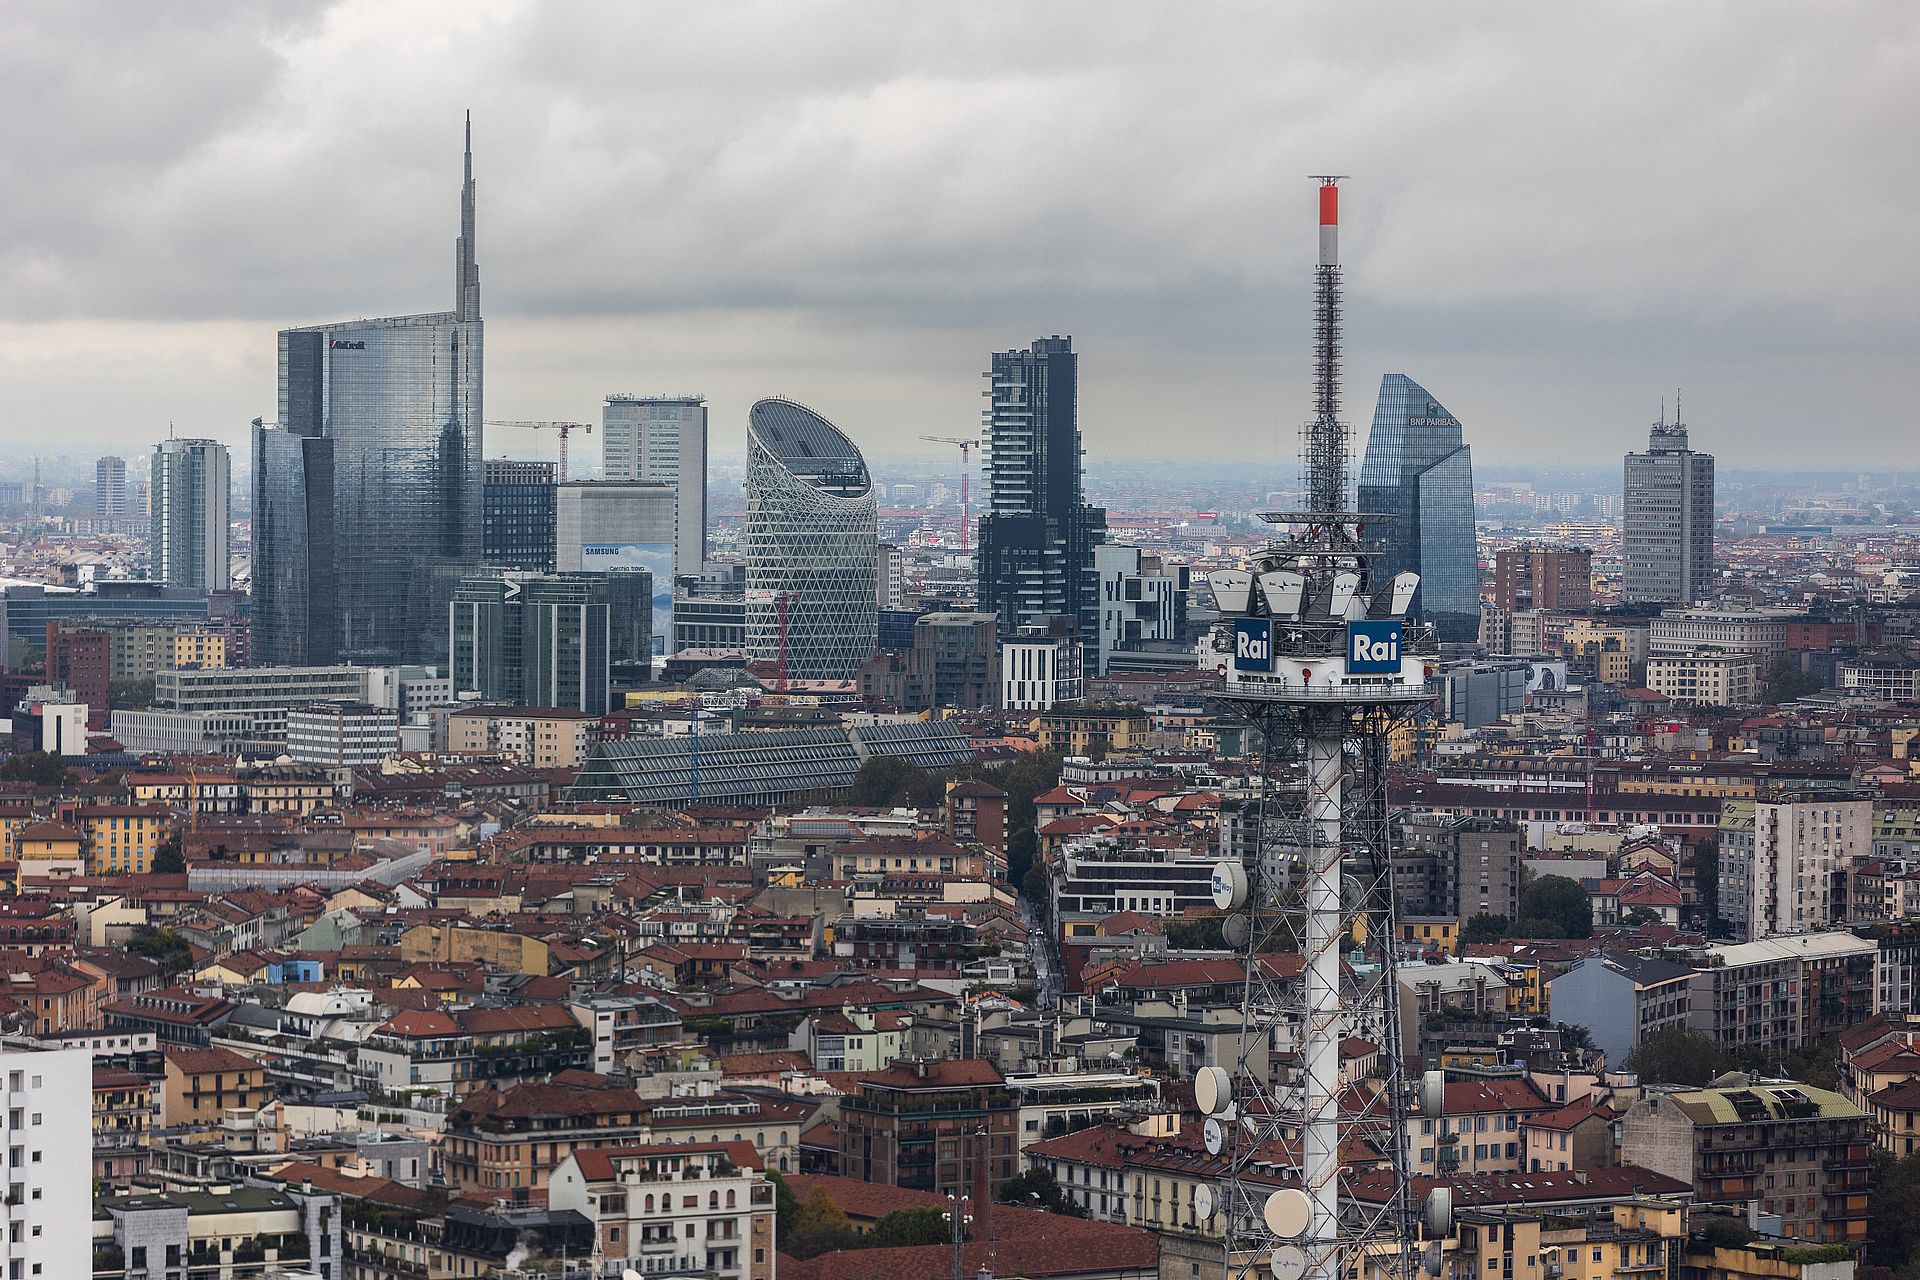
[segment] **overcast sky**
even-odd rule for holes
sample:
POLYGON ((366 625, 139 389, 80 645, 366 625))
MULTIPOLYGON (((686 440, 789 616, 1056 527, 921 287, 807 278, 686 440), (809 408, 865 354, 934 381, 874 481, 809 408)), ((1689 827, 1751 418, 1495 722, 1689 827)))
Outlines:
POLYGON ((714 407, 716 450, 737 450, 746 406, 767 393, 802 398, 882 455, 976 428, 986 352, 1068 332, 1082 354, 1081 420, 1090 456, 1248 455, 1290 478, 1294 429, 1306 410, 1315 172, 1346 173, 1347 411, 1362 441, 1381 372, 1407 372, 1461 418, 1482 463, 1608 459, 1641 444, 1663 396, 1682 385, 1695 442, 1730 466, 1920 465, 1909 387, 1920 351, 1920 5, 1888 4, 1442 4, 816 3, 92 4, 66 1, 0 10, 0 448, 143 448, 167 428, 244 442, 246 420, 275 413, 274 331, 281 326, 450 307, 462 109, 474 112, 488 417, 596 419, 605 392, 705 392, 714 407))

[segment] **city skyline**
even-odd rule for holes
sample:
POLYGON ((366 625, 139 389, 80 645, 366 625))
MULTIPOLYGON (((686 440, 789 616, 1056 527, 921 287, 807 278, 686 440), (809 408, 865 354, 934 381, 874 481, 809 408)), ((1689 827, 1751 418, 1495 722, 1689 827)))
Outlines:
POLYGON ((438 228, 422 223, 463 106, 473 107, 491 177, 488 272, 499 417, 589 420, 607 392, 703 390, 720 424, 715 454, 733 452, 749 404, 767 394, 826 404, 882 458, 972 420, 973 362, 1010 332, 1074 332, 1086 359, 1084 416, 1093 457, 1163 457, 1169 437, 1199 457, 1253 447, 1283 473, 1307 390, 1302 347, 1307 173, 1336 157, 1349 172, 1350 368, 1357 381, 1412 367, 1446 384, 1484 462, 1619 456, 1672 383, 1685 385, 1698 422, 1758 464, 1793 464, 1809 421, 1826 426, 1833 466, 1869 462, 1899 442, 1898 368, 1915 327, 1915 305, 1896 284, 1912 251, 1896 236, 1912 177, 1885 157, 1913 100, 1911 13, 1866 7, 1795 48, 1797 75, 1750 83, 1786 16, 1709 6, 1671 16, 1651 57, 1632 13, 1410 13, 1404 48, 1475 74, 1400 76, 1360 14, 1223 9, 1176 25, 1132 8, 1097 26, 1069 8, 1033 19, 1054 35, 1006 62, 983 58, 994 16, 930 13, 897 27, 859 22, 861 7, 737 8, 732 16, 760 36, 727 54, 712 15, 494 10, 479 16, 251 10, 114 26, 52 13, 24 17, 40 47, 165 38, 205 70, 96 125, 84 95, 35 103, 39 117, 77 144, 40 158, 44 181, 0 234, 9 299, 0 330, 0 425, 127 451, 162 434, 166 420, 237 447, 274 401, 261 333, 331 315, 402 311, 445 279, 438 228), (539 52, 569 49, 589 73, 640 33, 669 56, 652 77, 555 75, 539 52), (428 38, 448 43, 432 78, 382 72, 428 38), (1175 101, 1145 90, 1206 66, 1209 90, 1175 101), (1635 93, 1566 93, 1565 47, 1581 48, 1576 83, 1635 85, 1635 93), (1321 90, 1365 69, 1378 89, 1345 103, 1321 90), (1263 70, 1274 47, 1290 51, 1278 78, 1263 70), (1051 129, 999 127, 1050 116, 1051 129))

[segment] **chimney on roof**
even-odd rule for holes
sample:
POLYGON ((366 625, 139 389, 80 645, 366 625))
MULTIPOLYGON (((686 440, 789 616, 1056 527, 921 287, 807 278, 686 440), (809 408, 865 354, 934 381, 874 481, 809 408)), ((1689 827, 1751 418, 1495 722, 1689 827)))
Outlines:
POLYGON ((927 1079, 929 1070, 929 1063, 927 1059, 923 1058, 917 1058, 914 1063, 914 1068, 916 1076, 921 1079, 927 1079))

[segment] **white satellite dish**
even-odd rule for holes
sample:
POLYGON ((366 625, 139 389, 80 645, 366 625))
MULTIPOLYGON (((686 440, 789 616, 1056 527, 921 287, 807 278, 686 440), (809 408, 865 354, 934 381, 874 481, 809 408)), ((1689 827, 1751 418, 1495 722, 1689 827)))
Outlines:
POLYGON ((1203 1137, 1206 1148, 1210 1155, 1219 1155, 1224 1147, 1224 1129, 1219 1120, 1212 1118, 1208 1118, 1203 1125, 1203 1137))
POLYGON ((1237 861, 1221 861, 1214 867, 1211 879, 1211 896, 1217 908, 1224 911, 1234 909, 1244 905, 1248 897, 1249 883, 1245 866, 1237 861))
POLYGON ((1197 1073, 1195 1079, 1195 1099, 1202 1113, 1209 1116, 1219 1115, 1230 1105, 1232 1096, 1232 1079, 1223 1067, 1215 1066, 1205 1066, 1197 1073))
POLYGON ((1204 1226, 1213 1215, 1215 1207, 1213 1189, 1208 1184, 1197 1184, 1193 1190, 1193 1204, 1195 1216, 1198 1223, 1204 1226))
POLYGON ((621 1280, 642 1280, 640 1273, 630 1268, 622 1270, 621 1280))
POLYGON ((1277 1236, 1287 1239, 1295 1238, 1304 1234, 1311 1220, 1312 1202, 1303 1190, 1288 1187, 1276 1190, 1269 1195, 1263 1208, 1263 1218, 1268 1228, 1277 1236))
POLYGON ((1304 1250, 1294 1245, 1280 1245, 1271 1252, 1269 1259, 1269 1267, 1274 1280, 1300 1280, 1307 1268, 1307 1258, 1304 1250))
POLYGON ((1425 1225, 1430 1236, 1445 1237, 1452 1233, 1454 1221, 1451 1186, 1441 1185, 1433 1187, 1428 1196, 1424 1208, 1425 1225))

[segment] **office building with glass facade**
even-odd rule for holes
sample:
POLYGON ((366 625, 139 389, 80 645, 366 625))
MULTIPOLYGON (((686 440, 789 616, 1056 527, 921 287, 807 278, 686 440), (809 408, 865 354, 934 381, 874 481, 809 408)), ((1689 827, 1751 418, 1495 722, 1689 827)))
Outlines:
POLYGON ((1624 465, 1622 520, 1623 601, 1627 603, 1689 604, 1714 597, 1715 479, 1713 455, 1690 450, 1687 427, 1681 422, 1668 423, 1663 420, 1653 425, 1646 453, 1628 453, 1624 465))
MULTIPOLYGON (((453 690, 458 694, 475 693, 487 701, 519 706, 555 707, 600 714, 609 711, 609 666, 614 650, 612 585, 621 577, 634 586, 646 575, 563 574, 538 576, 510 574, 499 577, 468 579, 459 584, 449 607, 449 649, 453 690)), ((646 618, 645 610, 628 604, 628 612, 646 618)))
POLYGON ((765 399, 753 405, 748 419, 747 514, 743 543, 746 572, 747 651, 754 659, 779 660, 784 643, 787 675, 794 679, 851 680, 877 649, 877 509, 871 479, 863 455, 845 434, 814 412, 787 399, 765 399))
POLYGON ((676 574, 688 576, 701 574, 707 552, 707 508, 708 425, 706 401, 700 396, 643 396, 618 394, 608 396, 603 409, 602 478, 608 481, 648 482, 671 485, 677 497, 675 552, 676 574))
POLYGON ((489 459, 484 463, 482 552, 485 563, 502 568, 551 573, 555 566, 556 490, 557 464, 550 462, 489 459))
POLYGON ((1384 583, 1397 573, 1410 570, 1421 576, 1409 613, 1434 624, 1442 641, 1473 644, 1478 637, 1480 597, 1471 451, 1463 441, 1461 423, 1426 390, 1402 373, 1384 374, 1359 478, 1358 510, 1387 518, 1368 524, 1367 536, 1379 554, 1371 570, 1373 583, 1384 583))
POLYGON ((167 439, 156 444, 151 461, 150 513, 151 577, 165 586, 203 591, 223 591, 231 588, 230 555, 230 460, 227 446, 211 439, 167 439))
POLYGON ((295 662, 343 659, 373 663, 437 661, 444 657, 446 605, 460 576, 482 561, 482 333, 474 233, 474 188, 469 140, 456 255, 456 307, 445 312, 288 329, 279 333, 279 423, 255 429, 255 512, 266 514, 273 527, 255 533, 254 578, 256 641, 265 660, 295 662))
POLYGON ((1064 615, 1075 619, 1091 663, 1098 663, 1099 588, 1094 551, 1106 538, 1105 510, 1085 503, 1082 484, 1082 439, 1077 420, 1077 358, 1067 337, 1037 338, 1029 349, 994 353, 991 357, 986 468, 988 508, 979 523, 976 606, 997 615, 1003 635, 1064 615))

